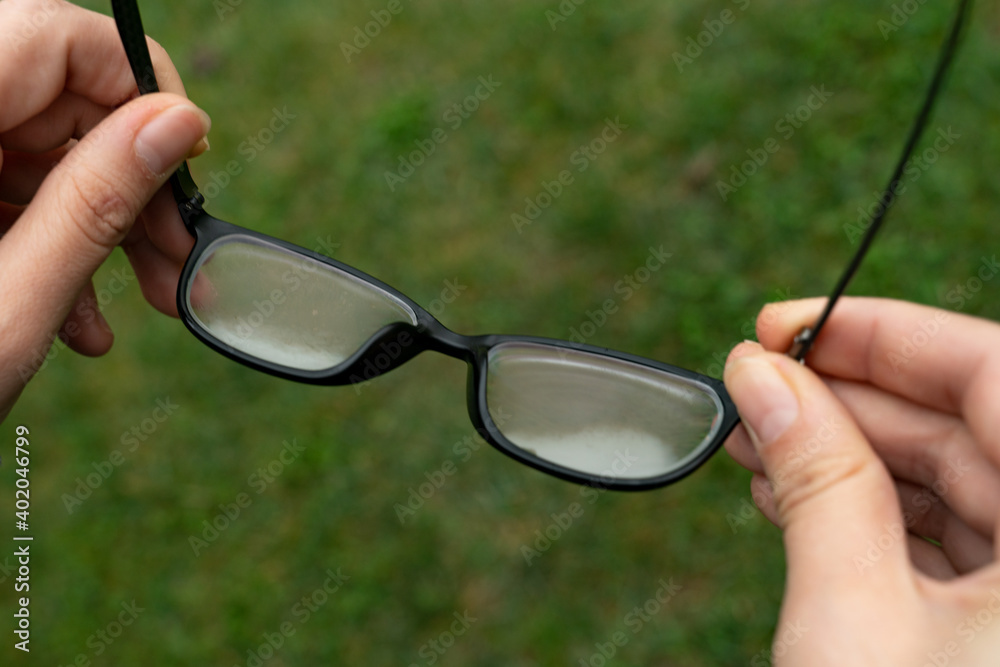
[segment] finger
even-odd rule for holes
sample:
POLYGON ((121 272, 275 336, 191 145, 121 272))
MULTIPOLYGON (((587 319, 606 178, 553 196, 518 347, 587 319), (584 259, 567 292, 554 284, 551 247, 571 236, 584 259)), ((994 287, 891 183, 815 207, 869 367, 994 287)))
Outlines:
POLYGON ((60 148, 39 155, 7 151, 3 152, 2 170, 0 174, 0 201, 18 205, 27 205, 51 170, 66 154, 67 149, 60 148))
POLYGON ((905 524, 910 533, 933 540, 941 545, 941 549, 956 572, 963 573, 977 569, 993 561, 993 542, 979 534, 957 515, 930 489, 904 482, 897 481, 897 491, 905 524))
POLYGON ((763 465, 745 429, 742 424, 738 424, 728 437, 724 444, 727 453, 740 465, 752 472, 763 475, 764 471, 763 465))
MULTIPOLYGON (((97 104, 82 96, 69 92, 63 92, 49 107, 17 126, 0 134, 0 142, 6 150, 27 153, 42 153, 65 147, 66 143, 72 139, 78 140, 95 127, 114 110, 112 108, 97 104)), ((208 149, 207 139, 196 145, 189 157, 195 157, 208 149)))
POLYGON ((79 295, 59 331, 59 338, 73 350, 87 356, 99 356, 106 353, 113 344, 113 332, 99 309, 92 281, 88 281, 79 295))
POLYGON ((786 356, 765 352, 737 358, 725 369, 725 382, 761 458, 774 491, 774 505, 778 521, 783 530, 788 562, 789 587, 815 586, 815 577, 822 577, 823 585, 836 588, 856 579, 868 543, 882 544, 879 559, 870 566, 881 573, 879 586, 904 587, 912 584, 906 575, 909 565, 901 516, 892 479, 845 408, 814 373, 786 356), (891 539, 882 538, 888 532, 891 539))
POLYGON ((994 535, 994 551, 995 561, 1000 562, 1000 512, 998 512, 993 535, 994 535))
MULTIPOLYGON (((865 381, 924 405, 958 414, 976 368, 1000 340, 1000 326, 986 321, 925 306, 887 299, 845 297, 838 301, 807 359, 807 363, 818 372, 844 379, 865 381), (904 343, 918 332, 923 332, 922 327, 934 333, 916 337, 923 344, 919 352, 904 358, 904 343)), ((758 335, 763 346, 772 351, 787 351, 794 336, 804 327, 812 325, 825 303, 825 298, 766 304, 758 319, 758 335)))
POLYGON ((756 506, 761 512, 771 523, 780 528, 778 513, 775 505, 772 485, 765 475, 755 473, 751 480, 751 496, 756 506))
MULTIPOLYGON (((738 424, 727 439, 724 445, 728 453, 741 465, 754 473, 763 474, 764 470, 763 465, 747 433, 742 424, 738 424)), ((727 365, 740 356, 757 353, 764 350, 758 343, 751 341, 746 341, 734 347, 730 352, 726 360, 727 365)))
MULTIPOLYGON (((924 306, 886 299, 842 298, 835 307, 806 362, 819 372, 841 378, 868 382, 919 404, 963 416, 967 422, 973 437, 981 446, 994 467, 1000 468, 1000 412, 993 403, 995 379, 1000 373, 1000 324, 924 306)), ((825 302, 822 298, 766 305, 758 319, 758 334, 764 347, 770 350, 784 351, 801 328, 812 323, 825 302)))
POLYGON ((62 146, 71 139, 79 139, 101 122, 112 111, 110 107, 97 104, 82 96, 71 92, 63 92, 48 107, 16 126, 0 134, 0 143, 7 150, 31 153, 40 153, 52 150, 62 146))
MULTIPOLYGON (((940 500, 934 506, 927 503, 925 494, 931 491, 903 482, 897 482, 897 491, 903 511, 904 524, 909 531, 907 542, 911 560, 918 569, 929 576, 942 580, 954 578, 959 573, 969 572, 986 565, 993 560, 990 543, 973 531, 964 532, 954 526, 961 522, 953 515, 950 520, 946 516, 949 512, 940 500), (947 543, 944 547, 929 543, 926 538, 947 543), (945 527, 953 521, 951 529, 945 527)), ((756 506, 767 519, 776 525, 780 525, 770 484, 763 475, 755 474, 751 482, 752 497, 756 506)))
MULTIPOLYGON (((947 529, 948 519, 944 516, 947 512, 942 503, 935 505, 929 514, 922 501, 921 491, 927 492, 907 483, 897 483, 897 490, 903 510, 904 523, 908 528, 907 543, 911 561, 921 572, 940 580, 952 579, 960 573, 969 572, 988 564, 993 560, 992 545, 970 529, 968 534, 954 528, 947 529), (933 544, 925 538, 947 543, 944 547, 933 544)), ((774 524, 780 526, 778 514, 774 501, 772 487, 765 476, 756 473, 751 482, 751 493, 755 504, 764 516, 774 524)), ((878 543, 873 543, 876 550, 874 558, 878 557, 878 543)))
POLYGON ((177 264, 184 264, 194 245, 194 238, 184 225, 179 213, 177 205, 170 188, 165 186, 158 191, 140 215, 141 225, 136 225, 123 243, 126 248, 133 240, 133 234, 135 239, 146 238, 167 257, 177 264))
MULTIPOLYGON (((5 101, 0 107, 0 133, 13 128, 43 111, 66 90, 83 96, 99 105, 113 108, 136 93, 136 84, 113 19, 64 2, 0 2, 0 23, 11 38, 0 43, 0 93, 5 101)), ((147 40, 157 81, 162 91, 185 95, 180 78, 164 50, 152 40, 147 40)))
POLYGON ((985 538, 992 539, 996 513, 996 508, 1000 507, 1000 473, 985 455, 962 420, 957 417, 921 407, 870 385, 838 380, 829 380, 828 385, 852 414, 865 436, 896 479, 907 480, 932 491, 960 518, 985 538))
POLYGON ((0 358, 0 382, 0 399, 19 391, 13 370, 16 360, 31 357, 46 350, 78 294, 113 248, 124 238, 136 216, 210 126, 207 116, 187 100, 171 94, 145 95, 115 112, 76 145, 44 182, 32 202, 0 243, 0 299, 5 307, 0 313, 0 339, 5 341, 0 358))
POLYGON ((137 277, 146 300, 159 311, 173 317, 178 317, 176 297, 177 286, 183 266, 194 245, 194 239, 184 226, 169 185, 159 190, 139 216, 136 224, 121 244, 137 277))
POLYGON ((24 207, 22 206, 7 204, 0 200, 0 239, 10 229, 23 212, 24 207))
POLYGON ((908 533, 907 538, 907 546, 913 566, 927 576, 937 580, 946 581, 957 577, 958 573, 944 553, 941 548, 922 538, 908 533))
POLYGON ((128 258, 133 271, 138 279, 144 298, 157 310, 171 317, 179 317, 176 302, 176 291, 183 265, 167 255, 144 234, 140 237, 133 238, 127 245, 123 243, 123 248, 128 258))

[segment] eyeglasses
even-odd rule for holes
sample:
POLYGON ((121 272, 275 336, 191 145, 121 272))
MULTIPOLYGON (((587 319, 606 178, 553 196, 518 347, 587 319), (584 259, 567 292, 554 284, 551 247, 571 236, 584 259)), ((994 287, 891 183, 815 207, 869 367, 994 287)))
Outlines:
MULTIPOLYGON (((423 308, 397 290, 352 267, 312 251, 214 218, 203 210, 204 200, 184 163, 169 179, 184 225, 196 240, 178 284, 177 303, 182 322, 207 346, 247 366, 283 378, 319 385, 352 385, 389 372, 424 351, 436 351, 468 363, 467 406, 472 423, 486 442, 522 463, 565 480, 616 490, 641 490, 661 487, 683 478, 708 460, 720 447, 740 419, 722 381, 643 357, 568 341, 525 336, 495 335, 465 336, 449 330, 423 308)), ((961 0, 929 89, 875 217, 816 323, 800 333, 788 354, 801 362, 867 251, 897 193, 904 168, 926 124, 954 52, 970 0, 961 0)), ((113 12, 140 94, 158 91, 136 0, 112 0, 113 12)))

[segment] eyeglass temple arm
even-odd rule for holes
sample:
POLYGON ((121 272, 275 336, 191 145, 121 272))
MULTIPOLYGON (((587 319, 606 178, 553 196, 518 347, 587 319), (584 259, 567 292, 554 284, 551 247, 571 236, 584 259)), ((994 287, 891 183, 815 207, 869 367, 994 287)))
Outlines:
MULTIPOLYGON (((805 327, 795 338, 788 355, 801 362, 808 353, 836 303, 859 268, 897 195, 903 171, 924 130, 954 54, 972 0, 961 0, 948 38, 943 46, 934 75, 919 113, 913 125, 904 149, 880 201, 880 205, 855 254, 833 290, 822 313, 812 327, 805 327)), ((136 0, 112 0, 112 8, 118 30, 140 94, 159 91, 136 0)), ((171 188, 183 219, 190 232, 193 219, 203 212, 204 197, 198 190, 185 161, 170 178, 171 188)))
MULTIPOLYGON (((145 94, 159 91, 136 0, 111 0, 112 8, 117 27, 140 94, 145 94)), ((186 227, 191 233, 193 220, 203 213, 204 196, 200 193, 190 174, 187 163, 183 162, 169 179, 175 200, 186 227)))
POLYGON ((949 35, 943 46, 934 75, 918 115, 912 127, 906 144, 886 189, 882 195, 879 206, 854 256, 828 299, 826 306, 813 326, 803 328, 794 340, 787 354, 800 362, 804 360, 837 301, 855 274, 881 226, 888 211, 895 200, 904 169, 924 130, 954 54, 971 0, 961 0, 949 35))

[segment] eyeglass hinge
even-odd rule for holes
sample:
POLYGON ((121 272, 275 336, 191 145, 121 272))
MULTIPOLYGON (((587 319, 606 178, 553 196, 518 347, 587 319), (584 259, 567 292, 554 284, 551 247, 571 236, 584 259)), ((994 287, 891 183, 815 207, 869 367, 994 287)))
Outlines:
POLYGON ((203 205, 205 201, 204 196, 196 190, 194 195, 187 200, 177 205, 184 223, 189 231, 193 231, 193 224, 196 218, 204 213, 203 205))
POLYGON ((801 363, 804 363, 804 358, 809 351, 814 341, 814 330, 809 327, 805 327, 794 337, 792 345, 788 352, 788 356, 792 357, 801 363))

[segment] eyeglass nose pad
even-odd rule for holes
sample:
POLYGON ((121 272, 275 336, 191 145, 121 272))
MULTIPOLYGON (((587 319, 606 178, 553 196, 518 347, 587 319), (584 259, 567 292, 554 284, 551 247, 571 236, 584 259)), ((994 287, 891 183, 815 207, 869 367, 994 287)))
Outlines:
POLYGON ((804 364, 804 358, 809 351, 814 341, 814 332, 813 328, 807 326, 802 328, 800 332, 795 337, 792 344, 787 353, 788 356, 804 364))

